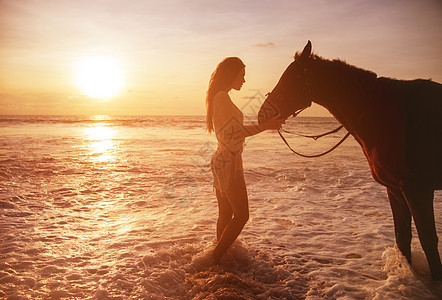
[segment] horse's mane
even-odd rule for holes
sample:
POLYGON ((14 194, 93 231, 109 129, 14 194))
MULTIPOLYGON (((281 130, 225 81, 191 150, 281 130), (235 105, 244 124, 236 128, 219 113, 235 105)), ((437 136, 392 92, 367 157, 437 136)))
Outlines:
MULTIPOLYGON (((335 59, 331 60, 327 59, 313 53, 312 53, 309 59, 312 59, 316 62, 320 64, 324 68, 329 69, 333 68, 333 71, 337 73, 336 75, 343 74, 345 73, 348 77, 349 75, 353 78, 357 80, 372 80, 377 78, 377 74, 371 71, 360 68, 349 64, 343 60, 339 59, 335 59)), ((295 61, 300 57, 300 53, 296 52, 295 55, 295 61)))

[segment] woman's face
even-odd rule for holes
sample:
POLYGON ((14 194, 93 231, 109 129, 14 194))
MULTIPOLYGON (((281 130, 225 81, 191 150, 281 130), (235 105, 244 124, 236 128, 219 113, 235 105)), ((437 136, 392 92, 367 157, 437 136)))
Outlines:
POLYGON ((238 74, 232 83, 232 89, 238 90, 239 91, 244 83, 245 81, 245 68, 242 68, 242 69, 238 74))

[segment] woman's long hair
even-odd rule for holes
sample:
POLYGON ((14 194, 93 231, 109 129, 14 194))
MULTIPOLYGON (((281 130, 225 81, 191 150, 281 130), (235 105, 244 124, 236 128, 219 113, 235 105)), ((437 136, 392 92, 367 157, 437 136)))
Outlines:
POLYGON ((245 66, 243 62, 237 57, 227 57, 222 61, 218 64, 215 70, 212 74, 209 83, 209 85, 206 96, 206 107, 207 111, 206 116, 206 130, 210 133, 214 131, 213 120, 213 100, 216 94, 220 91, 228 91, 231 87, 232 83, 241 71, 245 66))

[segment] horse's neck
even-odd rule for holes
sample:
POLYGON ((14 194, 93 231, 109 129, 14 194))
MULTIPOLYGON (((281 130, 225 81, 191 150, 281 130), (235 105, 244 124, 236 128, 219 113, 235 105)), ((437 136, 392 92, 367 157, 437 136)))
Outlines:
POLYGON ((365 99, 367 99, 367 83, 363 84, 358 78, 351 74, 351 70, 343 70, 340 62, 323 61, 317 60, 313 65, 314 81, 316 92, 316 103, 327 108, 332 115, 348 130, 354 135, 358 135, 359 127, 361 120, 369 105, 365 99))

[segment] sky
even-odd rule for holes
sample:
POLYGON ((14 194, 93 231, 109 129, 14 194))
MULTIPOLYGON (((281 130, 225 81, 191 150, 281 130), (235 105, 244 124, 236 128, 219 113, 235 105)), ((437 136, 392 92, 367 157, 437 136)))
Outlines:
MULTIPOLYGON (((37 114, 50 115, 83 114, 140 115, 205 115, 205 95, 210 75, 221 60, 229 56, 239 56, 246 65, 246 82, 240 92, 231 92, 232 100, 247 113, 249 99, 260 99, 274 87, 282 73, 292 60, 295 52, 302 50, 308 40, 312 41, 314 53, 329 59, 338 58, 383 76, 405 79, 426 78, 442 83, 442 34, 442 1, 438 0, 340 0, 284 1, 280 0, 230 1, 191 0, 187 1, 79 0, 0 0, 0 114, 37 114), (121 91, 109 99, 100 99, 84 93, 78 85, 78 65, 87 57, 107 57, 118 63, 121 91)), ((314 116, 326 116, 329 112, 316 105, 303 114, 314 116)))

